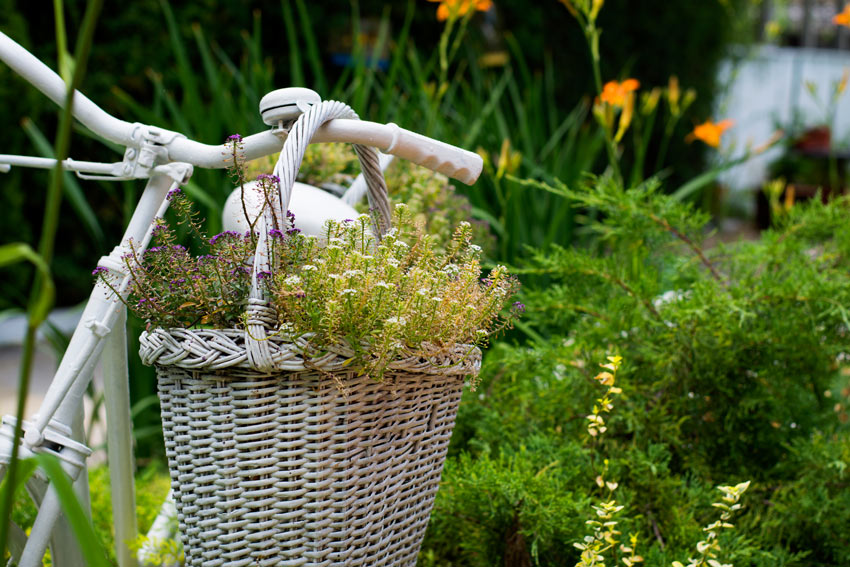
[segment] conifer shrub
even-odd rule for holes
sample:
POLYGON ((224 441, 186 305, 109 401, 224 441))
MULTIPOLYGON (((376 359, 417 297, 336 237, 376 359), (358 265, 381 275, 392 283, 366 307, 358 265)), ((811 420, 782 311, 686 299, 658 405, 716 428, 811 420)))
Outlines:
POLYGON ((617 504, 624 506, 618 529, 636 535, 644 565, 667 565, 694 556, 695 543, 705 539, 704 527, 715 521, 716 485, 751 481, 745 509, 735 522, 736 530, 718 535, 725 559, 735 565, 842 565, 850 554, 847 485, 850 440, 846 410, 850 396, 846 354, 850 337, 850 214, 850 200, 843 198, 824 205, 818 199, 796 207, 756 241, 706 246, 708 216, 659 192, 654 181, 626 191, 604 176, 578 188, 527 183, 569 199, 588 223, 584 244, 530 251, 528 262, 519 269, 527 312, 521 324, 530 340, 498 343, 486 356, 481 386, 464 400, 423 555, 433 565, 576 565, 581 553, 571 545, 585 535, 590 503, 599 501, 594 480, 603 461, 617 484, 617 504), (587 417, 598 396, 596 362, 613 351, 625 358, 618 377, 617 412, 606 420, 605 444, 588 444, 587 417))

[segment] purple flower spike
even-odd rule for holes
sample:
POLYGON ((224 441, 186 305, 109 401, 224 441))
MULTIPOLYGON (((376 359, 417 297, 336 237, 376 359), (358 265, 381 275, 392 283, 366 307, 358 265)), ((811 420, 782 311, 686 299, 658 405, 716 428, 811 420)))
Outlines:
POLYGON ((513 309, 517 314, 521 314, 525 312, 526 308, 525 304, 519 301, 513 303, 513 309))
POLYGON ((271 277, 271 273, 267 271, 259 271, 257 274, 257 279, 259 280, 263 280, 268 278, 271 277))
POLYGON ((224 231, 212 237, 209 241, 209 243, 214 245, 220 238, 225 237, 240 237, 240 234, 234 231, 224 231))
POLYGON ((227 141, 235 142, 237 143, 241 142, 243 138, 242 137, 239 133, 228 136, 227 141))
POLYGON ((92 271, 92 275, 95 276, 105 275, 108 274, 108 269, 104 267, 98 266, 92 271))
POLYGON ((268 233, 270 237, 277 238, 283 238, 283 232, 277 229, 271 229, 268 233))
POLYGON ((268 181, 274 184, 279 184, 281 180, 277 176, 269 174, 261 174, 257 176, 257 181, 268 181))
POLYGON ((171 200, 175 197, 182 193, 181 189, 179 187, 175 187, 168 192, 166 196, 166 200, 171 200))

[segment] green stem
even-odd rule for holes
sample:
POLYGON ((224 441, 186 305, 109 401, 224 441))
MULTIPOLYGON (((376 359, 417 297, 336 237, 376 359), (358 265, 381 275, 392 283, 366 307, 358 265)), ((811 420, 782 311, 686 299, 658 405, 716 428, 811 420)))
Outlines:
MULTIPOLYGON (((589 20, 581 23, 591 56, 591 61, 597 96, 601 97, 603 88, 601 76, 601 69, 599 49, 599 30, 596 28, 595 21, 589 20)), ((616 181, 622 185, 622 178, 616 144, 613 139, 612 132, 603 124, 603 130, 606 144, 605 145, 609 163, 616 181)))
POLYGON ((665 127, 665 132, 661 142, 659 152, 656 158, 656 161, 653 173, 658 173, 661 169, 666 158, 666 155, 672 135, 678 122, 678 115, 668 120, 665 127))
MULTIPOLYGON (((68 155, 73 118, 72 107, 74 92, 82 80, 91 47, 96 21, 102 5, 102 0, 89 0, 74 53, 76 64, 67 92, 61 115, 55 146, 56 165, 52 173, 48 190, 38 251, 46 265, 50 264, 53 254, 62 194, 63 169, 62 162, 68 155)), ((28 305, 28 324, 23 347, 18 385, 17 418, 12 441, 12 453, 8 467, 8 477, 7 492, 0 497, 0 557, 5 557, 8 539, 8 530, 11 520, 11 508, 14 498, 14 490, 23 418, 33 361, 36 332, 42 321, 35 314, 35 308, 41 295, 46 292, 49 280, 39 271, 35 277, 28 305)))

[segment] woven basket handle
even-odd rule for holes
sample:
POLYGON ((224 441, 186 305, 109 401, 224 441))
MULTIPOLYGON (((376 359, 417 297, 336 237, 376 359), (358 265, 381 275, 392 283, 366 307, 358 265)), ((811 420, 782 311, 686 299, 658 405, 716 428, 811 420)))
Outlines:
MULTIPOLYGON (((275 369, 268 340, 268 331, 277 325, 277 314, 270 304, 262 279, 273 272, 270 231, 276 229, 285 232, 288 228, 286 215, 296 177, 308 145, 319 127, 326 122, 337 118, 358 119, 357 114, 346 104, 335 101, 325 101, 313 105, 297 119, 291 127, 274 170, 274 174, 279 180, 279 193, 264 209, 258 224, 258 239, 252 274, 252 282, 247 310, 246 341, 248 361, 252 368, 262 372, 269 372, 275 369)), ((373 220, 373 232, 378 241, 390 228, 391 213, 387 187, 380 165, 377 151, 372 147, 355 144, 354 149, 359 159, 367 187, 368 200, 373 220)))

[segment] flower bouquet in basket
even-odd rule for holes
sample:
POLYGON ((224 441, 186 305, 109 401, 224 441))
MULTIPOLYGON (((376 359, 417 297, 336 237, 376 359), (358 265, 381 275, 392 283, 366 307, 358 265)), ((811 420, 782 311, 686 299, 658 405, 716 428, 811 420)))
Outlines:
POLYGON ((131 280, 128 307, 149 324, 141 339, 141 360, 156 366, 166 447, 181 534, 188 565, 414 565, 435 496, 464 380, 474 381, 480 366, 480 346, 518 314, 521 304, 504 311, 519 284, 502 266, 482 275, 478 247, 471 243, 471 226, 462 222, 443 242, 425 232, 405 205, 391 207, 373 149, 355 146, 366 176, 371 214, 325 224, 320 235, 301 234, 288 210, 289 195, 310 134, 308 121, 328 103, 320 103, 293 124, 273 175, 263 175, 251 186, 261 210, 245 214, 250 230, 205 237, 186 197, 177 189, 169 194, 170 205, 208 252, 196 257, 177 242, 175 231, 160 219, 153 228, 152 247, 124 258, 131 280))

